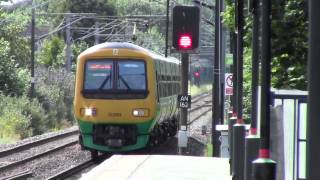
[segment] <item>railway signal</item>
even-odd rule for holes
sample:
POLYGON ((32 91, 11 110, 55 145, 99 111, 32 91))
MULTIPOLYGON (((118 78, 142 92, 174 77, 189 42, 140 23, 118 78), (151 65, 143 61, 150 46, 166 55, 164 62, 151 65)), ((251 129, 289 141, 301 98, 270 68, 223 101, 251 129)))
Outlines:
POLYGON ((199 33, 200 13, 200 9, 196 6, 175 6, 173 9, 173 14, 172 19, 173 23, 172 40, 172 44, 175 49, 181 52, 191 52, 197 49, 199 45, 199 33))

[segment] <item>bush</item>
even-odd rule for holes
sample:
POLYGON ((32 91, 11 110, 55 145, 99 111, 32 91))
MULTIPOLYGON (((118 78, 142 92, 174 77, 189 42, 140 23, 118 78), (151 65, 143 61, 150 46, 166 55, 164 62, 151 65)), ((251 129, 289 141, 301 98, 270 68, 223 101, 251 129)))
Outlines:
POLYGON ((21 95, 26 92, 28 88, 29 80, 29 73, 27 69, 22 68, 18 68, 18 65, 13 58, 9 55, 10 51, 10 44, 2 38, 0 38, 0 92, 1 92, 7 95, 21 95))
POLYGON ((64 57, 64 47, 65 45, 63 40, 56 36, 55 36, 50 39, 48 39, 44 40, 41 46, 40 52, 38 54, 37 58, 38 62, 48 67, 50 66, 58 68, 59 67, 65 64, 64 57))
POLYGON ((36 95, 39 100, 43 105, 48 117, 48 128, 59 129, 68 124, 72 124, 74 120, 73 116, 72 107, 73 98, 74 90, 74 74, 66 72, 66 70, 62 68, 57 69, 51 67, 47 68, 43 67, 36 67, 36 95))
POLYGON ((38 101, 34 100, 31 103, 26 96, 16 97, 6 96, 0 93, 0 125, 1 129, 0 134, 0 138, 5 138, 3 137, 14 139, 21 139, 46 132, 47 128, 46 127, 47 122, 45 114, 43 109, 38 101))

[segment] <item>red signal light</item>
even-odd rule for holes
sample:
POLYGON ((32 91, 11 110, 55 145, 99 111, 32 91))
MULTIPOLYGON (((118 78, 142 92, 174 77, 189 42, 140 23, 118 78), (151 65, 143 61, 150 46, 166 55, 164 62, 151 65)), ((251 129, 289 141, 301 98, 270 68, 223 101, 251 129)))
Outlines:
POLYGON ((190 35, 186 34, 185 35, 181 35, 179 38, 178 43, 180 48, 183 49, 188 49, 192 47, 192 39, 190 35))
POLYGON ((195 72, 195 76, 198 77, 200 76, 199 72, 195 72))

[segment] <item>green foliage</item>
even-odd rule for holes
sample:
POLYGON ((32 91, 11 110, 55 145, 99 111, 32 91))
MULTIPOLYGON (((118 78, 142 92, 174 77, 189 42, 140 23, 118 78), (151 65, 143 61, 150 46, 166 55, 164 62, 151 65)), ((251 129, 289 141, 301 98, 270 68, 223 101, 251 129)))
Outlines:
MULTIPOLYGON (((272 46, 272 86, 276 88, 297 89, 305 90, 306 88, 307 41, 307 21, 306 2, 303 0, 290 0, 282 3, 273 3, 272 12, 272 46)), ((230 0, 225 0, 227 6, 226 10, 223 14, 223 21, 230 30, 234 30, 234 10, 233 5, 230 0)), ((244 38, 245 42, 245 47, 251 47, 251 35, 252 19, 251 15, 246 17, 245 26, 246 34, 244 38)))
POLYGON ((142 0, 130 0, 132 1, 124 0, 115 0, 115 6, 117 10, 117 14, 120 16, 131 15, 146 15, 153 14, 151 15, 159 14, 163 15, 166 11, 165 12, 166 8, 165 3, 157 2, 159 1, 142 0))
POLYGON ((60 68, 51 68, 37 67, 36 72, 36 83, 37 81, 36 90, 36 95, 39 100, 42 104, 44 109, 47 114, 48 122, 48 127, 56 129, 62 128, 62 126, 68 123, 73 123, 73 116, 72 105, 74 90, 74 75, 65 71, 67 70, 60 68))
POLYGON ((154 51, 158 53, 164 53, 165 45, 165 37, 160 33, 159 32, 157 27, 155 26, 150 28, 149 28, 147 32, 142 32, 140 30, 137 34, 137 39, 135 42, 135 44, 139 45, 146 48, 154 51))
MULTIPOLYGON (((272 12, 272 37, 271 41, 272 49, 272 86, 276 88, 297 89, 306 90, 306 75, 307 53, 307 22, 306 1, 302 0, 290 0, 288 1, 284 1, 280 3, 273 3, 272 12)), ((244 103, 244 116, 249 118, 251 103, 251 55, 252 51, 251 47, 252 35, 252 15, 251 14, 245 17, 244 53, 244 103)), ((224 23, 231 31, 235 31, 234 16, 234 4, 229 0, 224 0, 227 6, 226 11, 222 14, 224 23)))
MULTIPOLYGON (((38 6, 39 6, 36 10, 37 13, 45 13, 43 14, 50 13, 54 13, 65 12, 66 7, 67 3, 68 0, 58 0, 54 1, 42 0, 33 0, 35 5, 38 6)), ((62 22, 60 21, 64 19, 63 15, 48 16, 46 15, 37 16, 36 17, 36 25, 37 27, 46 26, 51 28, 52 31, 54 29, 62 22)))
POLYGON ((252 92, 251 88, 252 72, 252 58, 251 60, 252 53, 252 49, 247 47, 245 48, 244 49, 244 63, 243 82, 244 80, 243 87, 243 108, 244 106, 243 113, 243 119, 248 120, 246 119, 250 119, 251 111, 251 106, 252 92))
POLYGON ((28 12, 19 9, 14 11, 10 13, 3 12, 0 8, 0 19, 4 19, 1 21, 0 32, 0 36, 3 40, 8 42, 9 48, 8 54, 11 59, 20 67, 22 67, 26 68, 28 64, 29 61, 30 63, 30 44, 28 40, 25 36, 24 34, 25 32, 25 28, 28 22, 28 16, 29 18, 28 12))
POLYGON ((235 10, 234 6, 235 7, 234 3, 230 0, 224 0, 224 1, 226 5, 225 11, 221 13, 222 19, 222 23, 227 26, 230 31, 235 31, 235 10))
MULTIPOLYGON (((79 54, 88 48, 89 48, 89 46, 86 42, 82 41, 80 42, 75 42, 72 44, 72 48, 73 60, 75 62, 75 64, 73 64, 74 66, 76 64, 76 61, 77 58, 79 54)), ((72 70, 73 69, 74 69, 77 67, 73 66, 72 70)))
POLYGON ((64 65, 65 61, 65 57, 64 50, 65 44, 63 40, 56 36, 55 36, 50 39, 45 39, 43 43, 42 44, 40 51, 37 58, 38 62, 48 67, 49 66, 55 67, 56 68, 61 66, 64 65))
POLYGON ((195 85, 194 85, 189 82, 190 87, 189 85, 189 87, 191 92, 191 95, 196 95, 201 93, 208 92, 212 90, 212 84, 204 84, 199 87, 195 85))
POLYGON ((10 43, 2 38, 0 38, 0 60, 1 58, 0 65, 0 92, 4 93, 5 94, 9 94, 20 95, 26 92, 28 88, 28 84, 29 80, 28 75, 28 70, 22 68, 18 68, 18 66, 15 61, 10 54, 11 50, 10 45, 10 43))
POLYGON ((213 151, 213 146, 211 142, 209 143, 207 143, 207 147, 205 152, 205 156, 208 157, 212 157, 213 151))
POLYGON ((81 13, 95 13, 98 15, 114 15, 116 10, 113 4, 110 0, 93 0, 89 1, 85 0, 70 0, 66 2, 66 8, 64 12, 81 13))
POLYGON ((306 68, 307 62, 307 30, 308 26, 307 21, 307 11, 305 7, 307 7, 306 1, 302 0, 291 0, 286 2, 284 7, 278 7, 278 12, 277 16, 279 19, 273 20, 272 25, 272 40, 272 53, 273 57, 272 62, 272 83, 275 88, 298 89, 302 90, 306 90, 307 86, 306 68))
MULTIPOLYGON (((67 0, 65 4, 65 9, 61 10, 64 12, 77 13, 95 13, 96 16, 112 16, 116 15, 116 9, 113 2, 110 0, 89 0, 91 1, 83 0, 67 0)), ((73 24, 74 27, 90 27, 94 26, 95 20, 91 19, 86 19, 86 18, 73 24)), ((73 39, 77 39, 83 36, 83 33, 76 31, 74 32, 73 33, 73 39)), ((85 39, 85 40, 88 44, 93 45, 93 40, 92 38, 90 39, 85 39)))
POLYGON ((1 129, 0 134, 0 139, 5 137, 15 139, 20 139, 28 137, 33 135, 40 134, 46 131, 47 124, 44 111, 38 101, 34 100, 30 102, 26 96, 16 97, 6 96, 0 93, 0 125, 1 129))

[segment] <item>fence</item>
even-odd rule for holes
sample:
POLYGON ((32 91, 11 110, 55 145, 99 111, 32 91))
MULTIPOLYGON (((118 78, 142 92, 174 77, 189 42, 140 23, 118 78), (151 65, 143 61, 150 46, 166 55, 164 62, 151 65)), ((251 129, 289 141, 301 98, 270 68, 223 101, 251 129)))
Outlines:
POLYGON ((306 180, 306 141, 307 103, 307 92, 303 91, 279 90, 274 91, 273 100, 273 107, 282 106, 283 112, 283 120, 284 142, 284 164, 285 180, 306 180))

